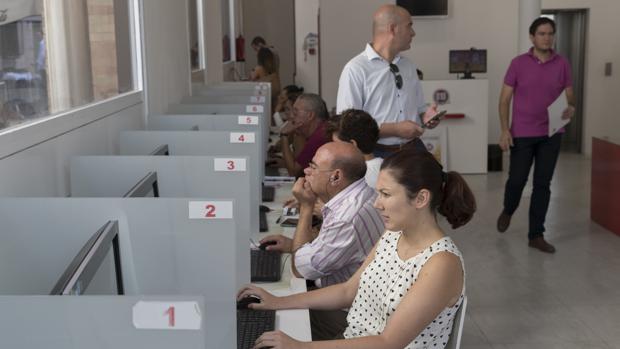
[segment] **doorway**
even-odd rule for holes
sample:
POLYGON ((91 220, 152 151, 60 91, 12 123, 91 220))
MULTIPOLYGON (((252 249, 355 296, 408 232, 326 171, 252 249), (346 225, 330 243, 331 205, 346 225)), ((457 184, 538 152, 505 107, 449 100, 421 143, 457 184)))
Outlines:
POLYGON ((561 150, 565 152, 578 153, 582 153, 582 141, 584 120, 583 107, 583 94, 585 79, 584 73, 586 42, 586 32, 588 25, 588 9, 571 9, 569 10, 543 10, 543 16, 553 19, 556 23, 555 50, 561 55, 567 58, 571 64, 573 85, 576 101, 574 118, 565 128, 566 132, 563 136, 561 150))

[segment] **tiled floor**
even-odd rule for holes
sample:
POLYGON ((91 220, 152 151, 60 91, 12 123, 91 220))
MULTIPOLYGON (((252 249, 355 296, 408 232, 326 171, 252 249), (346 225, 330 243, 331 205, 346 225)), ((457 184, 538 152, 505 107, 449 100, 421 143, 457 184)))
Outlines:
POLYGON ((504 172, 465 176, 477 198, 478 210, 472 222, 455 231, 445 230, 454 238, 465 257, 467 276, 467 293, 469 301, 464 328, 462 348, 620 348, 620 238, 590 220, 590 161, 581 155, 561 154, 552 185, 552 196, 546 223, 546 239, 557 247, 556 255, 546 254, 527 247, 527 215, 531 190, 531 180, 524 191, 524 196, 507 232, 501 234, 496 231, 496 220, 502 208, 503 189, 507 174, 507 159, 504 159, 504 172))

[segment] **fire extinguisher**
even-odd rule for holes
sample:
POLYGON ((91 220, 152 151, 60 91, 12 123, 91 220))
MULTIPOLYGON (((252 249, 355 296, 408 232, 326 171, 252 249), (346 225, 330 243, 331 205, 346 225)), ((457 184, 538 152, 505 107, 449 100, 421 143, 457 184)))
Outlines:
POLYGON ((235 42, 236 56, 236 61, 240 62, 244 62, 245 60, 244 50, 245 48, 245 41, 244 36, 240 35, 236 38, 235 42))

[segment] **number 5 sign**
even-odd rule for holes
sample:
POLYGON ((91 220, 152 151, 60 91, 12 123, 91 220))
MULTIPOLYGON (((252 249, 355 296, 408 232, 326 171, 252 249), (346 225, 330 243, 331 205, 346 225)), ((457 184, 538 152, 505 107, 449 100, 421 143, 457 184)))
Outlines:
POLYGON ((233 219, 233 214, 232 201, 189 201, 189 219, 233 219))
POLYGON ((139 301, 134 306, 132 310, 133 323, 136 329, 180 330, 201 330, 201 314, 199 306, 197 302, 166 302, 144 301, 139 301))

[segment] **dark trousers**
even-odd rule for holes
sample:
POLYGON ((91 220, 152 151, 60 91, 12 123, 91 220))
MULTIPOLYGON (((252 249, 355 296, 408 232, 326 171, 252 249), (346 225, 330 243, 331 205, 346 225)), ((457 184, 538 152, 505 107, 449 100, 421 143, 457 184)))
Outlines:
POLYGON ((347 318, 348 313, 343 310, 314 310, 310 309, 309 311, 311 326, 312 340, 314 341, 331 340, 341 338, 344 331, 348 325, 346 317, 347 318))
POLYGON ((545 230, 544 223, 550 200, 550 185, 558 157, 561 143, 561 134, 556 134, 551 137, 544 136, 540 137, 522 137, 513 139, 513 145, 510 149, 510 162, 509 177, 506 183, 504 199, 504 212, 511 215, 516 211, 520 201, 524 187, 527 182, 532 164, 534 164, 533 183, 533 190, 530 203, 529 216, 529 227, 528 236, 530 240, 542 236, 545 230))

